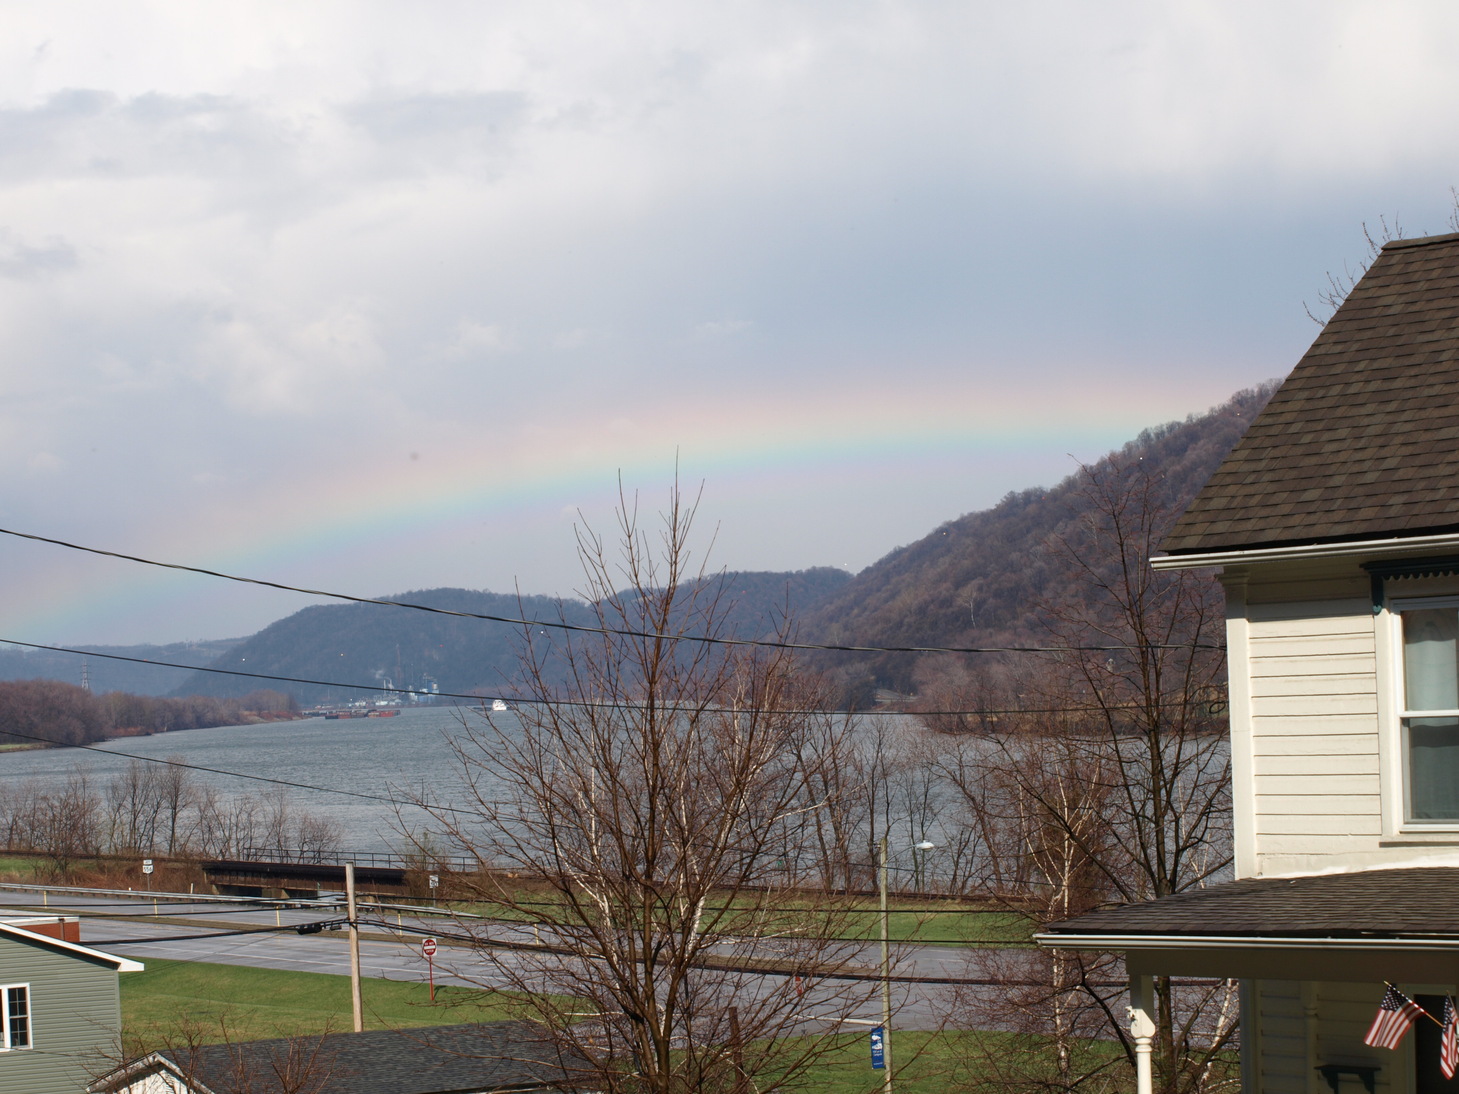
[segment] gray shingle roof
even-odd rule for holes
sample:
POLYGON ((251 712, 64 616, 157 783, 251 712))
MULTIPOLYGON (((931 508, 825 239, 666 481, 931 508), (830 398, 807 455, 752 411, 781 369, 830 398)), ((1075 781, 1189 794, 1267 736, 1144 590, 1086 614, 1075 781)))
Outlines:
MULTIPOLYGON (((558 1089, 566 1074, 538 1026, 524 1022, 494 1022, 472 1025, 330 1034, 320 1037, 291 1038, 206 1046, 192 1051, 176 1050, 161 1053, 188 1082, 197 1081, 215 1094, 276 1094, 281 1091, 306 1090, 311 1094, 457 1094, 468 1092, 558 1089), (312 1075, 309 1082, 299 1085, 305 1071, 312 1075)), ((92 1089, 109 1089, 101 1079, 92 1089)))
POLYGON ((1043 933, 1084 935, 1233 936, 1296 938, 1459 938, 1459 867, 1417 867, 1291 878, 1250 879, 1179 894, 1154 901, 1090 913, 1046 927, 1043 933))
POLYGON ((1281 387, 1167 537, 1162 547, 1174 554, 1459 531, 1459 233, 1388 243, 1281 387))

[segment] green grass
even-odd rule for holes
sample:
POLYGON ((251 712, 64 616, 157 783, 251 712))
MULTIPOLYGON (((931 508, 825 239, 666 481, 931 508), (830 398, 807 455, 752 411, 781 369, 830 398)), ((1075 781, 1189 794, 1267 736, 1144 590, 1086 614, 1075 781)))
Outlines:
MULTIPOLYGON (((1016 912, 972 902, 937 901, 928 898, 906 897, 889 900, 888 926, 890 941, 899 943, 1020 946, 1030 945, 1034 927, 1031 920, 1016 912)), ((832 913, 843 925, 836 927, 842 938, 873 941, 880 939, 879 907, 876 898, 864 898, 836 905, 832 913)), ((530 922, 530 915, 505 912, 500 907, 464 902, 450 902, 446 905, 453 910, 473 914, 485 914, 496 919, 530 922)), ((786 910, 814 914, 814 903, 806 901, 786 906, 786 910)), ((529 901, 550 899, 539 894, 525 897, 529 901)))
MULTIPOLYGON (((1052 1053, 1051 1045, 1008 1033, 992 1031, 950 1031, 935 1033, 916 1031, 895 1031, 893 1039, 896 1090, 901 1094, 941 1094, 950 1089, 971 1089, 983 1068, 978 1061, 1001 1056, 1012 1059, 1014 1053, 1052 1053)), ((836 1046, 807 1071, 798 1088, 825 1094, 874 1094, 881 1090, 884 1072, 871 1068, 868 1033, 835 1035, 836 1046)), ((1114 1042, 1079 1041, 1079 1050, 1101 1061, 1108 1060, 1117 1062, 1123 1053, 1114 1042)), ((1117 1070, 1109 1074, 1115 1089, 1126 1089, 1125 1074, 1117 1070)), ((1028 1073, 1035 1075, 1042 1071, 1035 1060, 1028 1073)))
MULTIPOLYGON (((188 1024, 201 1033, 201 1042, 223 1040, 237 1041, 350 1029, 352 1019, 347 976, 152 959, 144 972, 121 977, 123 1025, 128 1038, 151 1047, 168 1039, 183 1041, 182 1031, 188 1024)), ((521 1009, 509 995, 448 986, 438 987, 434 1006, 428 1001, 428 985, 366 978, 363 990, 366 1029, 421 1027, 516 1017, 521 1009)), ((893 1040, 896 1086, 900 1094, 943 1094, 962 1077, 968 1061, 990 1053, 1029 1051, 1028 1043, 1006 1033, 963 1031, 936 1033, 897 1030, 893 1040)), ((867 1031, 823 1036, 831 1048, 807 1072, 797 1088, 832 1094, 875 1094, 880 1090, 884 1073, 871 1067, 867 1031)), ((1118 1046, 1097 1044, 1096 1051, 1118 1054, 1118 1046)))
MULTIPOLYGON (((142 1037, 175 1031, 188 1022, 197 1024, 210 1040, 222 1040, 220 1021, 226 1019, 230 1039, 242 1040, 350 1029, 353 1021, 348 976, 204 963, 148 959, 145 971, 121 976, 122 1024, 128 1035, 142 1037)), ((510 995, 438 984, 435 1004, 430 1003, 428 984, 366 978, 362 983, 365 1029, 416 1027, 495 1020, 519 1015, 510 995)))
MULTIPOLYGON (((948 1089, 959 1058, 966 1047, 958 1043, 965 1039, 999 1039, 1002 1035, 994 1033, 960 1032, 938 1034, 899 1030, 893 1037, 895 1087, 902 1094, 941 1094, 948 1089)), ((868 1033, 835 1035, 836 1046, 806 1072, 801 1087, 827 1094, 874 1094, 881 1089, 885 1072, 871 1067, 868 1033)))
POLYGON ((0 856, 0 877, 10 877, 20 881, 28 881, 37 876, 40 860, 34 857, 0 856))
MULTIPOLYGON (((969 944, 1030 945, 1033 928, 1031 921, 1017 913, 974 905, 960 905, 949 903, 944 907, 929 901, 901 901, 905 910, 899 909, 898 902, 889 901, 888 931, 891 941, 931 944, 969 944)), ((848 936, 870 940, 880 939, 880 919, 874 904, 867 904, 847 918, 853 928, 848 936)))

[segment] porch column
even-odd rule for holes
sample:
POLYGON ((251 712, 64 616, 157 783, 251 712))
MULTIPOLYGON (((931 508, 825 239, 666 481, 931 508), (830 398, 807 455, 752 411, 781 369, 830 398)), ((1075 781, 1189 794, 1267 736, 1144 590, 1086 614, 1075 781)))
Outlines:
POLYGON ((1153 991, 1152 978, 1147 975, 1131 975, 1129 982, 1130 1004, 1129 1008, 1130 1032, 1135 1051, 1136 1075, 1136 1094, 1153 1094, 1153 1061, 1152 1057, 1155 1023, 1151 1013, 1153 1002, 1153 991))

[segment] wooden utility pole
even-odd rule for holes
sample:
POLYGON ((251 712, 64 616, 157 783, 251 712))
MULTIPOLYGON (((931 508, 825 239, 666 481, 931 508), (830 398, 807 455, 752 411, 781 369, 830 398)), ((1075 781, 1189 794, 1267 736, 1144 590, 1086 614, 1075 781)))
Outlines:
POLYGON ((353 1028, 355 1032, 363 1032, 363 1010, 362 1006, 360 958, 354 863, 349 861, 345 866, 345 873, 351 976, 351 990, 353 1017, 353 1028))

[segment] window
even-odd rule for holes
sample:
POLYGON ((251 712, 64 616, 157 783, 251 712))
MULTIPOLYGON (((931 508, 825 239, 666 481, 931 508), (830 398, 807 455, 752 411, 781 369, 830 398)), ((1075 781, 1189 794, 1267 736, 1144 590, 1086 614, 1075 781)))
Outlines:
MULTIPOLYGON (((1439 1067, 1442 1030, 1438 1022, 1421 1016, 1414 1026, 1413 1053, 1414 1075, 1413 1094, 1456 1094, 1459 1090, 1459 1074, 1452 1080, 1445 1080, 1439 1067)), ((1414 995, 1414 999, 1434 1020, 1443 1016, 1444 995, 1414 995)))
POLYGON ((0 985, 0 995, 3 999, 3 1005, 0 1009, 0 1050, 26 1049, 32 1046, 29 995, 29 985, 0 985))
POLYGON ((1401 713, 1405 767, 1406 802, 1405 819, 1411 822, 1459 822, 1459 602, 1427 602, 1399 609, 1403 663, 1401 713))

